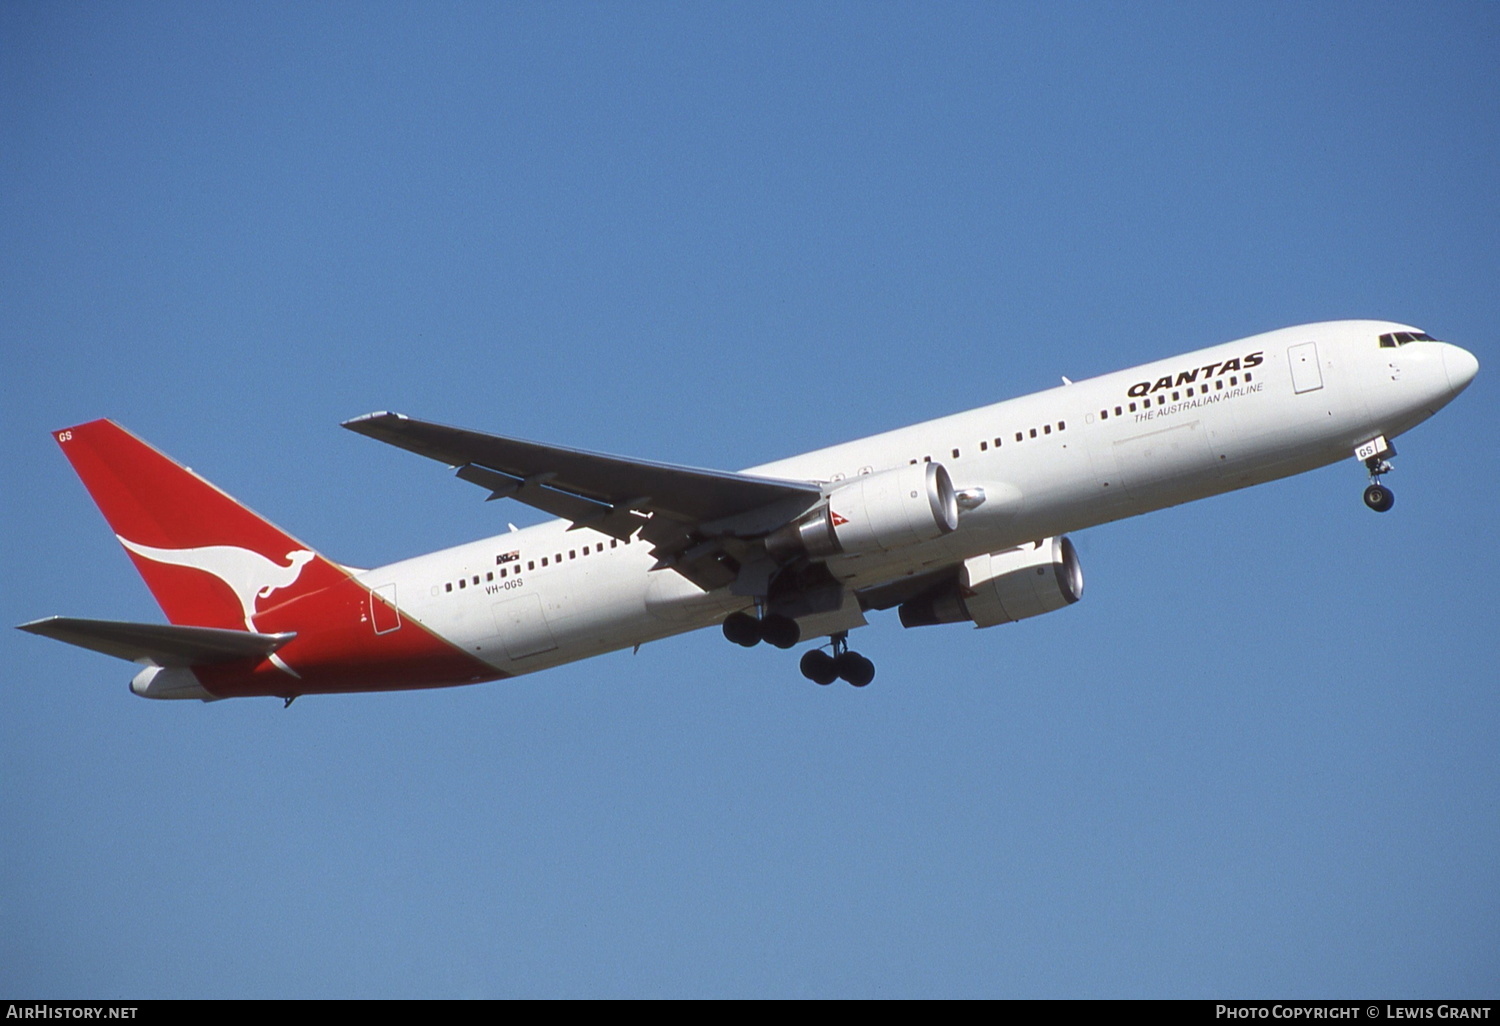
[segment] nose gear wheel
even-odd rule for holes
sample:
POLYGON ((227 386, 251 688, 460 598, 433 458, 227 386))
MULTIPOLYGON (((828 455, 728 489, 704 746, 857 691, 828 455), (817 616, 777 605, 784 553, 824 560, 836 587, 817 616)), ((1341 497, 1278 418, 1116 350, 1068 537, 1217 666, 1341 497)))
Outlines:
POLYGON ((1381 454, 1369 458, 1364 461, 1370 477, 1370 483, 1363 493, 1364 503, 1373 511, 1383 513, 1389 511, 1394 505, 1394 494, 1389 488, 1382 484, 1381 479, 1384 474, 1391 472, 1394 468, 1381 454))

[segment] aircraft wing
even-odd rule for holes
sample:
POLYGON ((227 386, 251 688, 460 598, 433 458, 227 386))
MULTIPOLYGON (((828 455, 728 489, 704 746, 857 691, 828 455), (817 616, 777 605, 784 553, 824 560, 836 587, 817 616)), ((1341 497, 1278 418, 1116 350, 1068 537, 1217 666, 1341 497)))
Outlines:
POLYGON ((458 477, 491 490, 490 499, 512 498, 569 521, 625 540, 638 531, 652 543, 660 561, 705 587, 722 586, 726 570, 711 570, 710 564, 722 563, 723 547, 707 537, 735 533, 735 519, 763 533, 803 511, 823 494, 819 486, 811 482, 777 479, 640 460, 498 436, 416 420, 397 413, 379 411, 343 423, 350 430, 458 468, 458 477), (745 521, 746 514, 765 513, 745 521))
POLYGON ((99 620, 54 616, 20 625, 18 629, 135 662, 149 662, 161 666, 193 666, 266 656, 294 638, 296 633, 265 634, 229 629, 99 620))

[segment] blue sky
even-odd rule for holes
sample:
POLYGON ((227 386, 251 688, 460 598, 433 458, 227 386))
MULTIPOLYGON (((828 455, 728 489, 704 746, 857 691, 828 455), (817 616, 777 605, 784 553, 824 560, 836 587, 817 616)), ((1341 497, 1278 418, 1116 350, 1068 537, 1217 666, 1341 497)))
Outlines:
POLYGON ((437 692, 196 704, 147 703, 127 693, 128 664, 9 630, 0 640, 0 992, 20 996, 1494 996, 1500 988, 1500 698, 1496 689, 1496 325, 1500 323, 1500 11, 1495 4, 9 4, 0 6, 0 335, 4 624, 56 614, 159 621, 159 612, 46 432, 103 415, 115 418, 336 560, 373 566, 533 521, 423 460, 339 430, 338 421, 375 409, 646 458, 733 469, 1291 323, 1360 316, 1402 319, 1475 351, 1483 369, 1465 396, 1399 442, 1393 514, 1367 512, 1357 463, 1080 533, 1086 600, 1059 613, 1003 628, 905 630, 887 613, 854 639, 880 670, 870 689, 818 688, 797 676, 796 653, 739 649, 708 631, 505 683, 437 692))

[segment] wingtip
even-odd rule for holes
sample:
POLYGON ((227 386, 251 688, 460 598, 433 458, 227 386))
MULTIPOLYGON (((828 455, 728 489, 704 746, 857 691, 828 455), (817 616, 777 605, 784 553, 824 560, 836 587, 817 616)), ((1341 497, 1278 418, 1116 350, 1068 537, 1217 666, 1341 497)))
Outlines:
POLYGON ((340 424, 347 429, 358 431, 364 425, 376 422, 390 420, 405 420, 409 419, 406 415, 392 411, 375 411, 345 421, 340 424))

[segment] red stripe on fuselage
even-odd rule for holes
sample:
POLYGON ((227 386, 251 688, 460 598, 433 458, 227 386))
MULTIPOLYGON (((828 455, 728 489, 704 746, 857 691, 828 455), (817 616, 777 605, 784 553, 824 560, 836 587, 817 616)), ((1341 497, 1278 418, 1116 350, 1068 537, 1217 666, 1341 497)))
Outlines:
POLYGON ((302 595, 258 613, 255 625, 264 633, 295 631, 298 636, 275 654, 299 676, 293 677, 266 659, 252 666, 241 663, 195 668, 194 672, 207 690, 220 697, 271 695, 285 697, 300 694, 429 688, 482 682, 508 676, 442 638, 407 616, 402 616, 400 628, 376 635, 369 616, 371 592, 347 574, 342 581, 322 591, 302 595))

